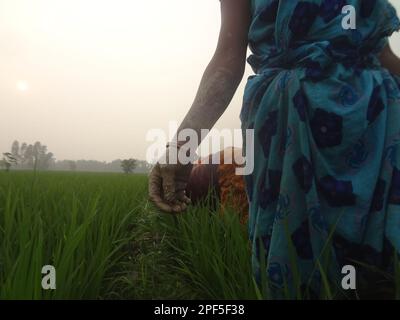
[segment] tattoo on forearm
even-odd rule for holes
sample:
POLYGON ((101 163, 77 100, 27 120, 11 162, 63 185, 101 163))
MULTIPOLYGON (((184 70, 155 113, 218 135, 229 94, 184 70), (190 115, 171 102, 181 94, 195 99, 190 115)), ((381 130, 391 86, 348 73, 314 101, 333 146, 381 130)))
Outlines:
POLYGON ((201 82, 197 95, 191 108, 180 126, 179 131, 188 128, 195 130, 200 138, 200 129, 211 129, 226 109, 232 99, 240 80, 230 69, 219 67, 213 70, 206 71, 201 82))

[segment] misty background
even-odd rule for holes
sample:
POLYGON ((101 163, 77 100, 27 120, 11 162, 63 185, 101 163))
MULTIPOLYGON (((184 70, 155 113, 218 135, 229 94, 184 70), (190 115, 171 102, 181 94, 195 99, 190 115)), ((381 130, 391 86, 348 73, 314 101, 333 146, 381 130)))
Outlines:
MULTIPOLYGON (((114 159, 145 159, 147 149, 151 143, 146 140, 146 134, 150 129, 161 128, 167 132, 169 121, 181 121, 193 101, 203 72, 214 51, 218 36, 220 20, 219 0, 152 0, 0 0, 0 153, 9 152, 14 141, 34 145, 37 140, 47 149, 64 169, 72 164, 66 160, 96 160, 94 166, 121 171, 120 163, 116 163, 114 159)), ((251 72, 248 66, 245 76, 228 110, 217 124, 216 128, 240 129, 239 115, 245 82, 251 72)), ((400 36, 396 33, 391 40, 394 51, 400 55, 400 36)), ((392 1, 399 13, 400 3, 392 1)), ((86 167, 87 163, 81 162, 80 166, 86 167)))

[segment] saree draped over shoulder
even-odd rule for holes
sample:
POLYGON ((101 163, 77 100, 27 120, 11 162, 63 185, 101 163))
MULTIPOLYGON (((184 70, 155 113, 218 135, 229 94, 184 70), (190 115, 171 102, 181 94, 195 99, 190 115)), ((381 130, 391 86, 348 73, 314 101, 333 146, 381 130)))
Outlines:
POLYGON ((343 266, 360 262, 387 270, 391 268, 393 253, 400 251, 400 80, 380 66, 378 55, 388 42, 388 37, 400 28, 400 23, 394 7, 386 0, 252 0, 252 21, 249 33, 249 41, 252 54, 248 60, 256 74, 248 79, 241 112, 242 130, 254 129, 254 156, 255 168, 252 174, 245 177, 250 207, 249 230, 253 248, 253 267, 257 282, 266 281, 273 290, 287 289, 291 292, 298 292, 306 287, 319 291, 327 270, 338 280, 343 266), (352 13, 354 8, 356 29, 348 29, 343 26, 352 13), (342 12, 345 5, 350 5, 350 11, 342 12))

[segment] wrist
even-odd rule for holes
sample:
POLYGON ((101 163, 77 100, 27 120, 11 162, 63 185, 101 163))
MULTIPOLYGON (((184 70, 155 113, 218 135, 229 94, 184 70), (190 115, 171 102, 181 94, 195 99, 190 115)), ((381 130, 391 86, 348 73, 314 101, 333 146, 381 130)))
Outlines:
POLYGON ((196 148, 190 147, 189 141, 179 141, 173 140, 173 141, 166 143, 166 149, 167 161, 169 164, 171 160, 173 164, 191 164, 199 159, 199 157, 196 152, 196 148), (180 149, 184 146, 184 150, 180 149))
POLYGON ((186 144, 186 141, 171 141, 166 144, 166 148, 168 149, 169 148, 174 148, 179 149, 184 145, 186 144))

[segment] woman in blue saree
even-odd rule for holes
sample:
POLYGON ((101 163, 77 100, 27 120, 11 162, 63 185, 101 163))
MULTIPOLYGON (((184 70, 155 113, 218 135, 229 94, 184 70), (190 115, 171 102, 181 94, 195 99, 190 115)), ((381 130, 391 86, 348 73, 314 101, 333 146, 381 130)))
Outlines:
MULTIPOLYGON (((340 287, 340 272, 343 266, 351 264, 363 271, 362 265, 374 266, 383 270, 390 270, 393 265, 392 256, 400 251, 400 83, 397 77, 400 73, 400 61, 392 52, 388 44, 388 37, 400 28, 400 23, 395 10, 388 0, 222 0, 222 26, 217 50, 204 75, 196 99, 178 131, 188 128, 196 130, 211 128, 227 107, 243 74, 247 44, 253 54, 247 59, 255 74, 249 78, 245 90, 241 118, 243 130, 254 129, 254 155, 255 168, 252 174, 245 177, 250 208, 249 233, 252 242, 254 275, 261 285, 267 283, 274 296, 279 297, 286 291, 292 298, 310 291, 319 294, 325 277, 340 287), (355 28, 344 28, 343 20, 354 12, 355 28), (346 6, 351 9, 344 14, 342 10, 346 6)), ((164 211, 179 212, 185 209, 188 201, 182 191, 191 166, 178 164, 155 165, 150 177, 150 198, 164 211)), ((178 149, 187 141, 175 141, 167 147, 178 149)))

